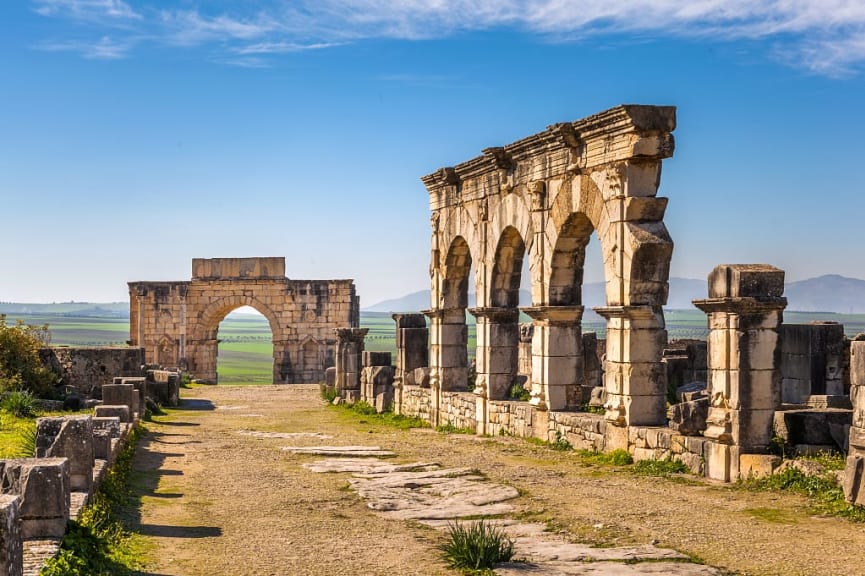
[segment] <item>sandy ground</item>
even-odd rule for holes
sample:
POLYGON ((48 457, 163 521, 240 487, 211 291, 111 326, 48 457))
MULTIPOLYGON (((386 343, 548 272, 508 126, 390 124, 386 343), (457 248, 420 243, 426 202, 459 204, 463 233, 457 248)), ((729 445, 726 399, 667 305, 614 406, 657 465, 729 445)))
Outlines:
POLYGON ((183 391, 184 407, 150 424, 136 456, 135 482, 142 496, 136 529, 147 537, 153 548, 147 573, 154 576, 241 575, 423 575, 456 574, 441 562, 436 547, 443 535, 417 523, 387 520, 375 515, 348 486, 348 474, 314 474, 300 465, 322 457, 287 453, 280 448, 291 445, 375 445, 397 452, 397 462, 434 461, 447 467, 474 467, 494 481, 515 486, 522 496, 514 501, 519 518, 546 522, 575 540, 605 546, 655 542, 734 573, 746 575, 865 575, 865 526, 840 519, 810 516, 801 497, 747 492, 703 481, 639 478, 617 469, 584 465, 575 454, 558 452, 515 438, 491 438, 437 433, 429 429, 405 431, 375 424, 325 405, 319 398, 317 386, 264 386, 260 387, 204 387, 183 391), (328 433, 333 439, 306 437, 280 438, 246 434, 242 431, 328 433))

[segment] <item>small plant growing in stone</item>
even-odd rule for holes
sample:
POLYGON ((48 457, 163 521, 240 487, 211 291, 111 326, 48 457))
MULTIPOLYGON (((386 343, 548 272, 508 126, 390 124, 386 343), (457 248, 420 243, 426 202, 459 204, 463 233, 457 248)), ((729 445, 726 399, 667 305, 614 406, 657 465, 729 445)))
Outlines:
POLYGON ((470 574, 492 569, 495 564, 510 561, 514 554, 514 542, 500 529, 482 520, 466 524, 458 522, 448 525, 448 540, 439 547, 450 566, 461 570, 465 573, 470 574))
POLYGON ((561 433, 561 431, 557 431, 556 436, 554 441, 550 443, 550 447, 554 450, 563 451, 569 451, 573 449, 573 447, 567 439, 566 436, 561 433))
POLYGON ((643 460, 639 461, 634 465, 633 472, 638 475, 649 476, 660 476, 665 477, 673 474, 677 474, 689 472, 688 467, 680 461, 668 458, 659 460, 643 460))
POLYGON ((526 389, 523 383, 520 379, 515 379, 510 386, 508 393, 508 399, 520 401, 528 401, 531 397, 530 391, 526 389))

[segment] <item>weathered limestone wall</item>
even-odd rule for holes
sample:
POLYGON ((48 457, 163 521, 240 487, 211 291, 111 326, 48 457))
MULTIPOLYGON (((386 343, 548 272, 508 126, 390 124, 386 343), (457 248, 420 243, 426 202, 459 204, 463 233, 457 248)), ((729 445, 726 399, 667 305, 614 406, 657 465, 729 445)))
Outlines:
POLYGON ((782 386, 782 402, 792 404, 805 404, 811 395, 840 396, 846 394, 844 382, 844 370, 846 345, 843 325, 835 322, 816 322, 807 324, 784 324, 780 327, 782 386))
POLYGON ((140 347, 52 347, 40 349, 40 356, 47 365, 51 366, 61 374, 63 384, 74 387, 79 393, 101 399, 101 389, 104 384, 110 384, 114 376, 134 377, 144 375, 142 367, 145 363, 144 349, 140 347))
POLYGON ((411 417, 417 417, 429 422, 433 422, 431 390, 427 387, 425 388, 418 386, 403 384, 401 391, 401 401, 399 413, 411 417))
POLYGON ((234 258, 230 259, 193 259, 193 280, 173 282, 130 282, 130 344, 144 348, 147 361, 164 366, 185 368, 197 378, 207 381, 217 382, 216 366, 218 346, 217 334, 219 324, 229 312, 243 306, 252 306, 269 320, 274 348, 274 383, 319 382, 324 381, 324 370, 335 364, 336 348, 335 328, 359 326, 359 300, 352 280, 290 280, 284 276, 284 258, 234 258))

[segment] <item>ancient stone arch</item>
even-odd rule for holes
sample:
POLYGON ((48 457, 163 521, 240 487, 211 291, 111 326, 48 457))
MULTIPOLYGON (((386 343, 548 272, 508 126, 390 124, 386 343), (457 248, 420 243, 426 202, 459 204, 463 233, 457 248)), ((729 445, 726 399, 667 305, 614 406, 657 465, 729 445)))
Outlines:
POLYGON ((605 368, 606 418, 618 425, 652 425, 665 423, 665 380, 660 361, 666 335, 662 306, 667 300, 669 265, 674 245, 662 220, 668 200, 657 196, 662 159, 672 156, 676 108, 624 105, 575 122, 552 125, 543 132, 503 147, 485 149, 481 156, 453 167, 443 168, 423 178, 430 196, 432 231, 430 337, 431 382, 438 392, 468 389, 465 317, 470 267, 475 266, 476 307, 468 310, 477 318, 477 379, 473 384, 483 413, 483 400, 503 399, 517 372, 519 329, 518 293, 523 259, 528 258, 533 306, 522 309, 533 319, 531 404, 558 411, 582 402, 577 380, 581 361, 582 280, 586 244, 596 231, 603 255, 606 284, 606 306, 596 309, 607 321, 607 350, 605 368))
POLYGON ((180 366, 191 372, 194 377, 211 382, 217 382, 218 326, 228 313, 242 306, 253 307, 268 320, 273 338, 273 383, 319 382, 324 380, 324 369, 334 364, 336 348, 335 328, 359 326, 359 302, 352 280, 290 280, 286 278, 284 258, 230 258, 226 259, 193 259, 192 280, 173 282, 130 282, 130 345, 144 347, 146 360, 168 366, 180 366))

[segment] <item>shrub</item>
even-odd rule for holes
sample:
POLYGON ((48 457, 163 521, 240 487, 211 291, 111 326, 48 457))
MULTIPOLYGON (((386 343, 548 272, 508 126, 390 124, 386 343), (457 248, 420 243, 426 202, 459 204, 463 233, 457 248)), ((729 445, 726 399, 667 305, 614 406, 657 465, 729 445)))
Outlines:
POLYGON ((526 389, 522 381, 524 378, 515 378, 508 391, 507 398, 513 400, 524 401, 528 401, 531 397, 530 391, 526 389))
POLYGON ((13 390, 5 395, 0 403, 0 409, 20 418, 31 418, 35 416, 37 412, 36 401, 33 395, 28 390, 13 390))
POLYGON ((495 564, 510 561, 514 554, 514 543, 502 530, 481 520, 467 525, 458 522, 448 525, 448 540, 440 546, 446 560, 451 567, 469 571, 491 570, 495 564))
POLYGON ((556 436, 554 441, 550 443, 550 447, 554 450, 563 451, 569 451, 573 449, 573 447, 564 435, 560 431, 556 431, 556 436))
POLYGON ((5 315, 0 315, 0 391, 27 390, 38 396, 52 396, 54 384, 58 381, 58 376, 41 361, 38 350, 50 342, 50 335, 47 325, 39 327, 26 325, 20 320, 11 326, 7 324, 5 315))

